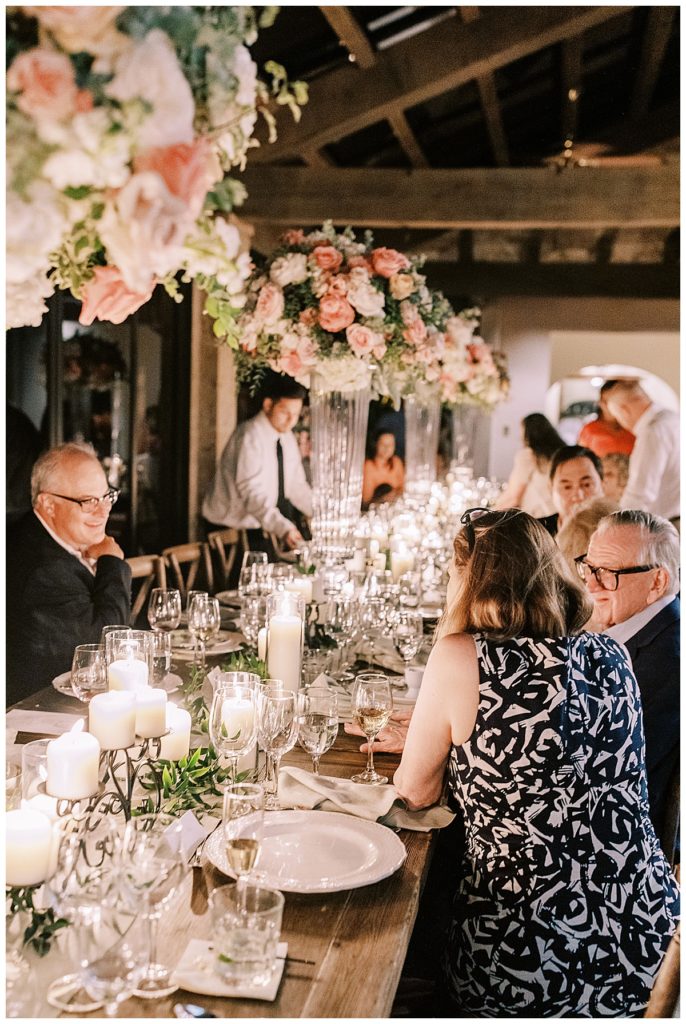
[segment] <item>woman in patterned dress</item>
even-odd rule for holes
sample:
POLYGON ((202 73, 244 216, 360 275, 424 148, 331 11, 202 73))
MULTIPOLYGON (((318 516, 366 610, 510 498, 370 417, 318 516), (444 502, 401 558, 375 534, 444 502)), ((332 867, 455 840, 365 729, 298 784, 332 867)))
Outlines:
POLYGON ((591 612, 590 603, 545 529, 528 514, 513 509, 500 512, 470 510, 455 541, 444 619, 426 669, 395 784, 412 808, 427 806, 439 800, 445 777, 465 819, 466 843, 462 870, 456 869, 456 896, 442 973, 453 1013, 483 1016, 642 1016, 655 976, 677 921, 678 891, 649 819, 640 698, 626 650, 609 637, 581 631, 591 612))

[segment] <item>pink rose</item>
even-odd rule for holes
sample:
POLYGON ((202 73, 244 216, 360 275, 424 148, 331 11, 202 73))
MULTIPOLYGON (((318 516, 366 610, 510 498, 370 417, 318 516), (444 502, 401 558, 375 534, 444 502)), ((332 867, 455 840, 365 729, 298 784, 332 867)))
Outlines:
POLYGON ((415 284, 411 276, 406 274, 394 274, 390 277, 389 284, 390 290, 392 297, 399 301, 407 298, 415 289, 415 284))
POLYGON ((271 366, 277 372, 285 374, 291 377, 296 377, 303 371, 303 363, 297 350, 288 350, 281 355, 271 366))
POLYGON ((345 275, 336 275, 331 277, 328 284, 328 291, 341 296, 347 295, 349 284, 345 275))
MULTIPOLYGON (((80 97, 75 80, 74 70, 69 58, 64 54, 37 46, 18 55, 7 72, 7 87, 9 91, 20 93, 16 104, 26 114, 37 119, 64 120, 72 115, 87 102, 86 97, 80 97)), ((89 98, 92 107, 92 97, 87 93, 89 98)))
POLYGON ((284 298, 282 290, 273 283, 269 282, 261 289, 256 305, 255 314, 257 319, 266 324, 274 324, 282 316, 284 309, 284 298))
POLYGON ((426 326, 419 316, 408 325, 403 331, 403 336, 409 345, 419 346, 426 340, 426 326))
POLYGON ((360 267, 365 269, 370 274, 374 271, 370 261, 365 257, 361 255, 354 255, 347 258, 348 268, 356 268, 360 267))
POLYGON ((375 272, 384 277, 389 278, 410 266, 409 260, 402 254, 395 250, 384 247, 380 247, 372 251, 371 256, 372 265, 375 272))
POLYGON ((346 329, 346 337, 352 351, 358 356, 363 356, 373 353, 374 349, 378 347, 383 347, 385 352, 382 336, 368 327, 361 324, 353 324, 346 329))
POLYGON ((319 268, 323 270, 334 271, 338 270, 342 262, 342 255, 334 246, 328 245, 318 245, 313 249, 312 254, 319 268))
POLYGON ((354 308, 342 297, 334 293, 327 292, 320 301, 319 308, 319 323, 324 330, 335 333, 344 329, 353 323, 355 316, 354 308))
POLYGON ((222 171, 209 139, 200 138, 191 143, 151 149, 143 153, 136 158, 134 166, 136 171, 153 171, 160 175, 171 193, 184 201, 194 219, 200 214, 207 194, 216 181, 221 178, 222 171))
POLYGON ((403 323, 407 326, 413 324, 416 320, 421 319, 415 304, 407 300, 403 300, 400 305, 400 312, 403 323))
POLYGON ((114 266, 97 266, 94 272, 94 277, 84 284, 82 295, 82 309, 78 321, 85 326, 91 325, 95 319, 120 324, 151 298, 156 282, 152 277, 148 291, 141 293, 131 291, 126 285, 118 268, 114 266))
POLYGON ((281 237, 281 242, 286 245, 300 245, 304 243, 305 239, 304 233, 302 229, 288 229, 281 237))

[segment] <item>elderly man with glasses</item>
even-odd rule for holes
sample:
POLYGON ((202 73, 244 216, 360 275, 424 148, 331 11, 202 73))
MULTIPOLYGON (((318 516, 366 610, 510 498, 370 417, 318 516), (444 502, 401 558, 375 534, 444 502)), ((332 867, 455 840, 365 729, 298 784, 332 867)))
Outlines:
POLYGON ((131 571, 117 542, 105 532, 110 511, 119 494, 110 488, 95 453, 89 446, 69 442, 45 452, 34 465, 31 481, 32 509, 7 534, 7 701, 11 704, 49 684, 54 677, 70 669, 75 645, 99 642, 104 625, 128 622, 130 610, 131 571))
POLYGON ((602 519, 590 541, 588 552, 576 559, 577 568, 594 602, 593 626, 625 644, 631 657, 640 692, 643 709, 649 801, 652 821, 659 836, 663 824, 669 780, 678 763, 679 753, 680 614, 679 589, 679 565, 680 547, 678 531, 667 520, 643 511, 626 510, 614 513, 602 519))

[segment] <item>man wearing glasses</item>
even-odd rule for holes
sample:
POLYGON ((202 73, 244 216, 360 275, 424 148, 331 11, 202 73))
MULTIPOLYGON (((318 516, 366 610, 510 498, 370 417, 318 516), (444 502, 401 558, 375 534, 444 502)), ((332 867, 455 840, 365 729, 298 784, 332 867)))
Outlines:
POLYGON ((119 544, 105 533, 107 520, 119 493, 111 488, 91 447, 70 442, 45 452, 33 466, 31 486, 33 508, 7 534, 7 699, 10 704, 47 685, 56 676, 70 669, 75 645, 99 642, 102 628, 108 624, 129 622, 131 573, 119 544))
POLYGON ((669 780, 679 761, 680 602, 678 597, 680 545, 678 531, 667 520, 642 511, 627 510, 614 513, 601 520, 590 541, 587 554, 576 559, 577 567, 594 603, 593 625, 625 645, 629 651, 641 695, 646 746, 646 761, 651 818, 659 836, 663 824, 669 780))

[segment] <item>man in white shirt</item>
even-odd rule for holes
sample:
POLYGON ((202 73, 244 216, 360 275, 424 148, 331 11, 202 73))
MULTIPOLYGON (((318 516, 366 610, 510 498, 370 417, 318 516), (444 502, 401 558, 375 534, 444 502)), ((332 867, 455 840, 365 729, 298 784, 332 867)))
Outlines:
POLYGON ((678 763, 679 747, 680 620, 679 583, 680 544, 677 530, 667 520, 642 511, 628 510, 614 513, 601 520, 589 543, 588 553, 576 561, 594 604, 593 627, 624 644, 629 652, 641 695, 646 748, 646 763, 651 816, 658 836, 663 823, 670 779, 678 763))
POLYGON ((641 509, 670 520, 679 529, 680 503, 680 451, 679 418, 677 414, 652 402, 638 381, 617 380, 606 385, 606 397, 610 411, 623 427, 631 431, 636 437, 636 443, 630 457, 629 477, 620 505, 626 509, 641 509))
POLYGON ((292 379, 274 375, 267 384, 261 410, 255 417, 239 425, 224 448, 216 473, 203 502, 202 511, 208 529, 234 528, 247 530, 251 546, 264 549, 263 531, 274 535, 291 549, 303 542, 303 529, 307 529, 304 518, 312 515, 312 495, 303 467, 298 445, 292 429, 298 421, 306 391, 292 379))

